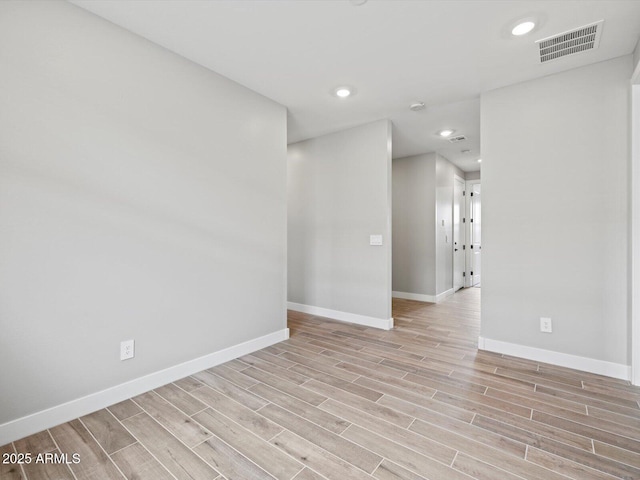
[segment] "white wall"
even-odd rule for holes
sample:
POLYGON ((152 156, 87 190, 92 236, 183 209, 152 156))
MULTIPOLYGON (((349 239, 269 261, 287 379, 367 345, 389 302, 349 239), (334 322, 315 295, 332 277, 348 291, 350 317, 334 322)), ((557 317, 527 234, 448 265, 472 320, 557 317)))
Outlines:
POLYGON ((436 296, 450 291, 453 287, 453 203, 454 175, 465 176, 463 172, 441 156, 437 154, 435 167, 436 185, 436 287, 436 296))
POLYGON ((286 113, 284 107, 66 2, 0 2, 0 241, 0 424, 285 328, 286 210, 286 113), (136 341, 136 359, 120 362, 119 341, 132 338, 136 341))
POLYGON ((388 321, 391 316, 391 123, 385 120, 288 145, 288 301, 296 304, 324 309, 388 321), (370 234, 383 234, 384 246, 369 246, 370 234))
POLYGON ((631 55, 492 91, 482 95, 483 270, 482 289, 482 336, 487 338, 625 366, 629 364, 627 298, 628 161, 629 157, 629 82, 632 66, 631 55), (552 317, 554 333, 546 334, 539 331, 540 316, 552 317))
POLYGON ((451 290, 453 286, 453 226, 453 196, 454 174, 463 177, 464 173, 436 152, 393 160, 393 290, 398 297, 430 301, 435 301, 437 296, 451 290))
POLYGON ((631 166, 630 185, 631 191, 630 206, 630 217, 631 227, 629 231, 630 244, 629 253, 631 261, 629 292, 631 319, 630 347, 632 360, 632 381, 634 385, 640 385, 640 256, 640 39, 634 51, 633 63, 634 67, 632 78, 631 103, 631 166))
POLYGON ((634 72, 637 76, 638 72, 639 74, 638 70, 640 67, 640 39, 639 39, 634 50, 633 54, 633 58, 634 72))
POLYGON ((630 251, 630 274, 629 297, 631 304, 631 333, 629 337, 632 360, 632 381, 634 385, 640 385, 640 251, 640 76, 633 79, 631 110, 631 143, 632 147, 630 185, 631 191, 631 208, 630 251))
POLYGON ((473 172, 465 172, 464 175, 464 179, 467 180, 480 180, 481 178, 481 172, 479 171, 475 171, 473 172))
POLYGON ((397 159, 392 161, 393 191, 393 291, 425 295, 436 295, 436 238, 435 231, 436 193, 436 178, 435 173, 436 153, 419 155, 397 159))

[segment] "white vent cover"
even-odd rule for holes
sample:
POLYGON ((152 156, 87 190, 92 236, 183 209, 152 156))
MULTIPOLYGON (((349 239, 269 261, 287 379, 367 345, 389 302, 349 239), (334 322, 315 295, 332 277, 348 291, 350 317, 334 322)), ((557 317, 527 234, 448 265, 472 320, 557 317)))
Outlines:
POLYGON ((466 137, 463 135, 460 135, 452 137, 448 138, 449 142, 454 143, 460 142, 466 140, 466 137))
POLYGON ((604 19, 596 22, 559 34, 536 41, 539 46, 540 62, 545 63, 565 56, 577 54, 586 51, 598 48, 600 41, 604 19))

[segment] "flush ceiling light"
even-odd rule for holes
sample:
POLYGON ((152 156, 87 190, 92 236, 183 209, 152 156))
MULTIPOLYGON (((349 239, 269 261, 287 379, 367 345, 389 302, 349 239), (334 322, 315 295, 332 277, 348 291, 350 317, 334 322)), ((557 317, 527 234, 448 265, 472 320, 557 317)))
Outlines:
POLYGON ((334 88, 332 93, 336 96, 340 98, 346 98, 355 94, 355 90, 353 87, 347 86, 339 86, 339 87, 334 88))
POLYGON ((449 129, 445 129, 438 132, 439 135, 443 137, 447 137, 454 133, 454 130, 449 129))
POLYGON ((482 162, 482 159, 478 159, 477 162, 480 163, 482 162))
POLYGON ((526 34, 532 31, 535 27, 535 22, 528 20, 530 21, 524 21, 517 24, 511 31, 512 35, 517 36, 521 36, 526 34))

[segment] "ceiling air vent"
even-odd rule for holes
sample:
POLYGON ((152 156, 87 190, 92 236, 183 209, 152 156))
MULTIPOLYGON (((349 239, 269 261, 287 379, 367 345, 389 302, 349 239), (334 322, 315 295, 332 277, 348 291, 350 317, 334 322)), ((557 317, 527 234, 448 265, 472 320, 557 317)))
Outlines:
POLYGON ((460 142, 466 140, 466 137, 463 135, 460 135, 452 137, 448 138, 449 142, 454 143, 460 142))
POLYGON ((577 54, 586 51, 598 48, 602 31, 604 19, 600 21, 566 32, 536 41, 539 46, 540 62, 545 63, 565 56, 577 54))

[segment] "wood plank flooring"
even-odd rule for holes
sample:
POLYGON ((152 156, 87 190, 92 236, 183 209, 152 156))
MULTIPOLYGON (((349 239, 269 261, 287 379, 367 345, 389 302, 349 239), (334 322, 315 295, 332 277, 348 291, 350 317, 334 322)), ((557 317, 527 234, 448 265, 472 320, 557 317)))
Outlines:
POLYGON ((567 480, 640 479, 640 389, 619 380, 476 350, 481 289, 471 288, 459 292, 439 305, 394 299, 395 330, 387 332, 293 312, 288 313, 291 339, 0 448, 0 453, 25 453, 80 454, 81 463, 58 464, 0 465, 0 479, 131 479, 239 479, 317 480, 321 479, 436 480, 567 480))

